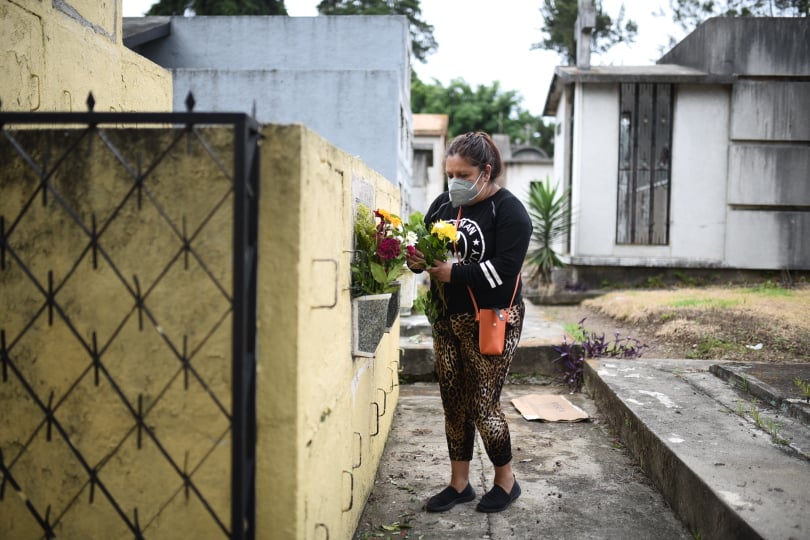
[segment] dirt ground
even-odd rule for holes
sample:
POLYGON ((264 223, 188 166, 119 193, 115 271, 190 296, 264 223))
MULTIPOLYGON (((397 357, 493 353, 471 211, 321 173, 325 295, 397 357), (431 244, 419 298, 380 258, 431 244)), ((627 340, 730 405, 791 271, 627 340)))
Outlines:
POLYGON ((740 286, 660 289, 632 289, 611 291, 576 305, 544 306, 549 316, 561 323, 572 335, 581 319, 587 333, 604 334, 610 340, 632 338, 646 345, 642 356, 650 358, 718 359, 747 362, 761 362, 777 364, 810 362, 810 284, 801 284, 785 288, 767 282, 749 287, 740 286))

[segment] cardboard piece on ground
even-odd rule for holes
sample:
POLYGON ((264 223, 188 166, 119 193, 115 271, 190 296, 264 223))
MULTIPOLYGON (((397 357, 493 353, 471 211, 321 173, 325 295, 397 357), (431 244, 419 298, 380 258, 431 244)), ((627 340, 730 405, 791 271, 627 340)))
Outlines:
POLYGON ((561 395, 542 395, 532 394, 517 398, 512 400, 512 403, 525 419, 530 420, 540 420, 550 422, 574 422, 586 420, 589 418, 588 414, 580 408, 573 404, 561 395))

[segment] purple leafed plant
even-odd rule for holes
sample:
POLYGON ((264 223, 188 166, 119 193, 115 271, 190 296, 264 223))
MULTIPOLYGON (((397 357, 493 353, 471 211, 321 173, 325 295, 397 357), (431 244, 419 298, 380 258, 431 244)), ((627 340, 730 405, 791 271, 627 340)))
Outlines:
POLYGON ((649 346, 629 336, 623 338, 616 332, 612 341, 607 340, 604 333, 600 335, 595 332, 587 331, 584 326, 585 319, 579 320, 577 335, 580 339, 574 339, 569 342, 565 336, 561 345, 553 347, 560 355, 555 361, 560 363, 564 381, 572 392, 580 392, 584 382, 584 364, 586 359, 591 358, 611 357, 618 358, 637 358, 642 356, 643 350, 649 346))

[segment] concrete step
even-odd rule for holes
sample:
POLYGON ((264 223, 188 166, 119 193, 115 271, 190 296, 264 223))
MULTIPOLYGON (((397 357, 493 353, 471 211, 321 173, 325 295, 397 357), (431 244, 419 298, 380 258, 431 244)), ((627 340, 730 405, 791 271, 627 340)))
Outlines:
POLYGON ((696 537, 718 539, 761 538, 769 539, 810 538, 810 462, 807 458, 807 426, 768 406, 766 401, 754 400, 751 393, 712 374, 727 363, 714 361, 637 359, 633 360, 600 359, 587 361, 586 387, 600 410, 649 478, 696 537), (775 435, 768 418, 779 418, 780 431, 775 435))
MULTIPOLYGON (((534 375, 554 377, 560 373, 555 361, 560 355, 552 348, 562 343, 565 332, 564 328, 545 314, 543 307, 526 301, 526 312, 521 340, 509 373, 529 376, 534 375)), ((435 374, 432 333, 430 325, 424 315, 400 316, 400 347, 402 351, 400 373, 404 381, 413 382, 435 382, 435 374)))

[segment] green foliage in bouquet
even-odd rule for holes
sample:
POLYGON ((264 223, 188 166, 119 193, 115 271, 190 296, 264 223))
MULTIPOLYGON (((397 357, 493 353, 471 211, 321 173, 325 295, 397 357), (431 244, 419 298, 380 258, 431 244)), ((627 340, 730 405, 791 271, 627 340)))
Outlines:
MULTIPOLYGON (((412 245, 424 254, 425 260, 428 267, 433 266, 434 262, 447 260, 449 244, 457 240, 459 235, 456 226, 446 221, 440 220, 432 224, 429 232, 424 223, 424 215, 419 212, 414 212, 408 218, 406 242, 409 250, 412 245)), ((440 307, 446 307, 446 300, 444 296, 444 286, 442 282, 434 281, 438 295, 430 289, 426 291, 424 300, 421 304, 428 319, 432 323, 437 320, 440 312, 440 307)))

